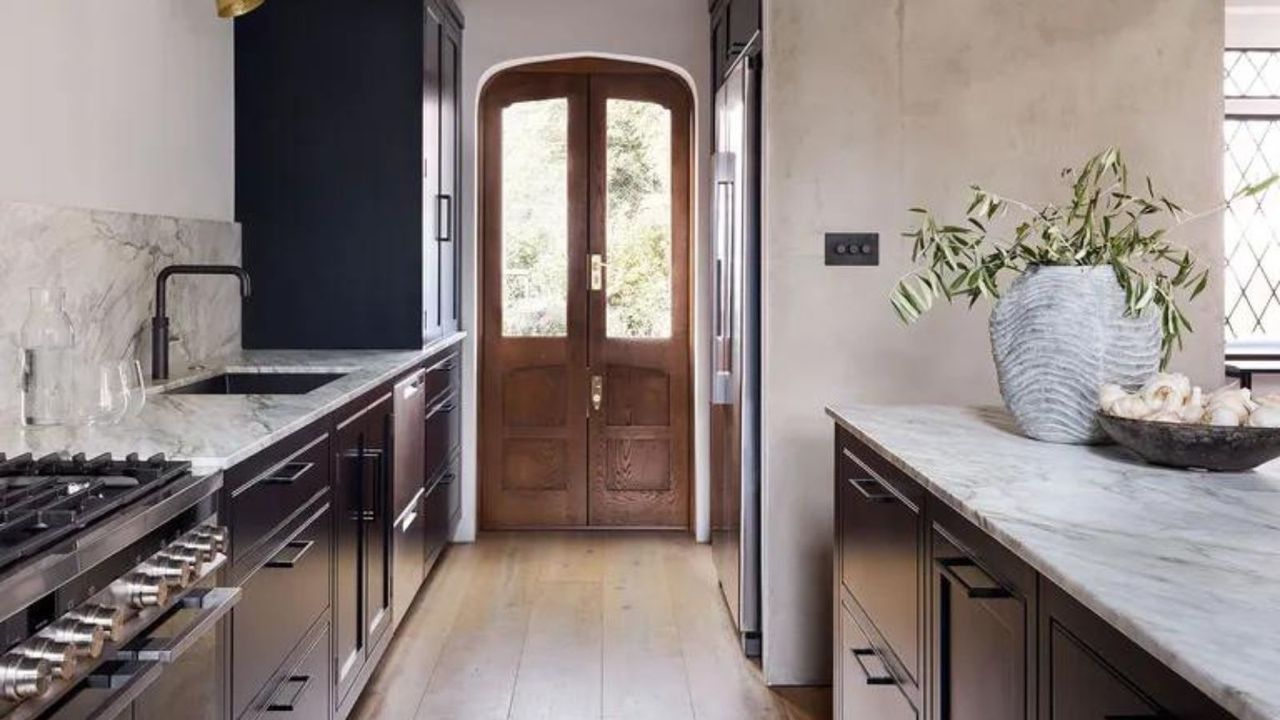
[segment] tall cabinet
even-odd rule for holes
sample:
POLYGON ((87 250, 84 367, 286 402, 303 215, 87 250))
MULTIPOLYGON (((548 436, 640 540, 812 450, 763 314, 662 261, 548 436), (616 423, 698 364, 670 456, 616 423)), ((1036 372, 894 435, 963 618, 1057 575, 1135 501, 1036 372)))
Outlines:
POLYGON ((236 208, 243 230, 243 263, 254 279, 254 294, 244 305, 244 345, 248 348, 413 348, 458 329, 461 220, 460 84, 462 16, 451 0, 276 0, 237 20, 235 35, 236 208))

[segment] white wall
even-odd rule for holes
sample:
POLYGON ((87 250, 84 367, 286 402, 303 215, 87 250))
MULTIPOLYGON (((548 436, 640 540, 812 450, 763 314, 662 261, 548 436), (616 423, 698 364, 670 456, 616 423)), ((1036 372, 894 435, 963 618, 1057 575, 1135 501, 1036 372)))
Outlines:
POLYGON ((230 220, 233 214, 233 70, 232 23, 216 18, 213 0, 0 0, 0 199, 185 217, 230 220))
MULTIPOLYGON (((1035 202, 1063 197, 1057 172, 1109 144, 1122 146, 1135 170, 1148 173, 1189 208, 1210 208, 1221 198, 1221 55, 1224 22, 1222 0, 1076 0, 1072 3, 1002 0, 768 0, 766 10, 765 142, 766 204, 764 411, 765 432, 764 667, 768 682, 787 684, 828 680, 830 673, 832 424, 823 416, 824 405, 845 402, 998 403, 986 328, 988 309, 942 308, 913 328, 900 327, 886 299, 893 282, 907 269, 909 248, 899 235, 908 221, 906 209, 918 204, 955 213, 971 181, 1035 202), (823 231, 879 231, 883 262, 878 268, 825 268, 820 250, 823 231)), ((1207 385, 1222 377, 1221 291, 1215 286, 1194 307, 1193 321, 1200 330, 1176 364, 1207 385)), ((1210 220, 1183 237, 1210 262, 1221 263, 1221 223, 1210 220)))
MULTIPOLYGON (((657 62, 682 75, 691 82, 696 105, 698 148, 694 156, 698 169, 698 208, 706 208, 709 185, 706 160, 710 152, 709 106, 713 90, 709 86, 709 15, 705 1, 695 0, 457 0, 466 20, 464 40, 464 147, 468 149, 464 171, 464 186, 470 190, 463 211, 468 250, 464 259, 464 277, 476 278, 476 173, 475 136, 478 93, 485 79, 498 69, 523 61, 582 54, 657 62)), ((708 452, 706 446, 707 385, 705 375, 706 364, 700 354, 695 359, 695 513, 698 538, 705 539, 709 533, 708 452)), ((476 433, 464 433, 463 518, 456 540, 471 540, 476 533, 476 433)), ((695 331, 701 338, 707 326, 705 264, 700 253, 706 246, 707 219, 705 211, 696 210, 695 259, 695 331)), ((469 335, 464 346, 464 426, 476 428, 478 335, 469 335)), ((477 292, 473 284, 464 289, 463 320, 467 328, 477 328, 477 292)))

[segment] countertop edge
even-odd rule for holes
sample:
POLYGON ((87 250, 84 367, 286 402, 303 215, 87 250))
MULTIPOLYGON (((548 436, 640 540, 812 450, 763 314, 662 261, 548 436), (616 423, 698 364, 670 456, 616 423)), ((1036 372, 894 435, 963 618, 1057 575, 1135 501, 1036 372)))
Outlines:
POLYGON ((1168 647, 1103 602, 1093 593, 1049 562, 1032 551, 993 521, 932 481, 844 417, 838 407, 827 405, 825 413, 842 428, 870 447, 896 468, 906 474, 1040 573, 1145 651, 1164 664, 1240 720, 1277 720, 1275 716, 1262 709, 1252 695, 1236 688, 1223 687, 1222 683, 1197 666, 1187 662, 1174 650, 1168 647))
POLYGON ((237 452, 225 457, 189 457, 184 459, 191 462, 194 472, 210 474, 229 469, 285 438, 304 429, 311 424, 336 411, 375 388, 394 379, 429 357, 461 343, 468 335, 465 331, 461 331, 434 341, 415 353, 412 357, 317 408, 304 414, 253 442, 240 448, 237 452))

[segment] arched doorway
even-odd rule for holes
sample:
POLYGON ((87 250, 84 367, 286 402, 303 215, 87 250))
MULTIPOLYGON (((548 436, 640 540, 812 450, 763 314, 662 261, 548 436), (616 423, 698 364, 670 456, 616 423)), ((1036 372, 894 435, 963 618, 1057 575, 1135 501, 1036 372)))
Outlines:
POLYGON ((688 528, 691 502, 691 265, 692 97, 685 82, 669 71, 644 64, 596 58, 577 58, 512 67, 491 78, 482 91, 480 106, 480 419, 479 516, 483 528, 610 527, 688 528))

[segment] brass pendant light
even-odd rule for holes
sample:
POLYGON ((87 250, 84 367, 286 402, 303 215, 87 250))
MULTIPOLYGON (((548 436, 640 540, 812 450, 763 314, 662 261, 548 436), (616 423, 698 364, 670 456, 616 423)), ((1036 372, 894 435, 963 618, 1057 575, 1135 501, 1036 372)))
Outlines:
POLYGON ((265 0, 216 0, 217 4, 217 13, 219 17, 226 18, 234 18, 245 14, 254 10, 262 4, 265 0))

